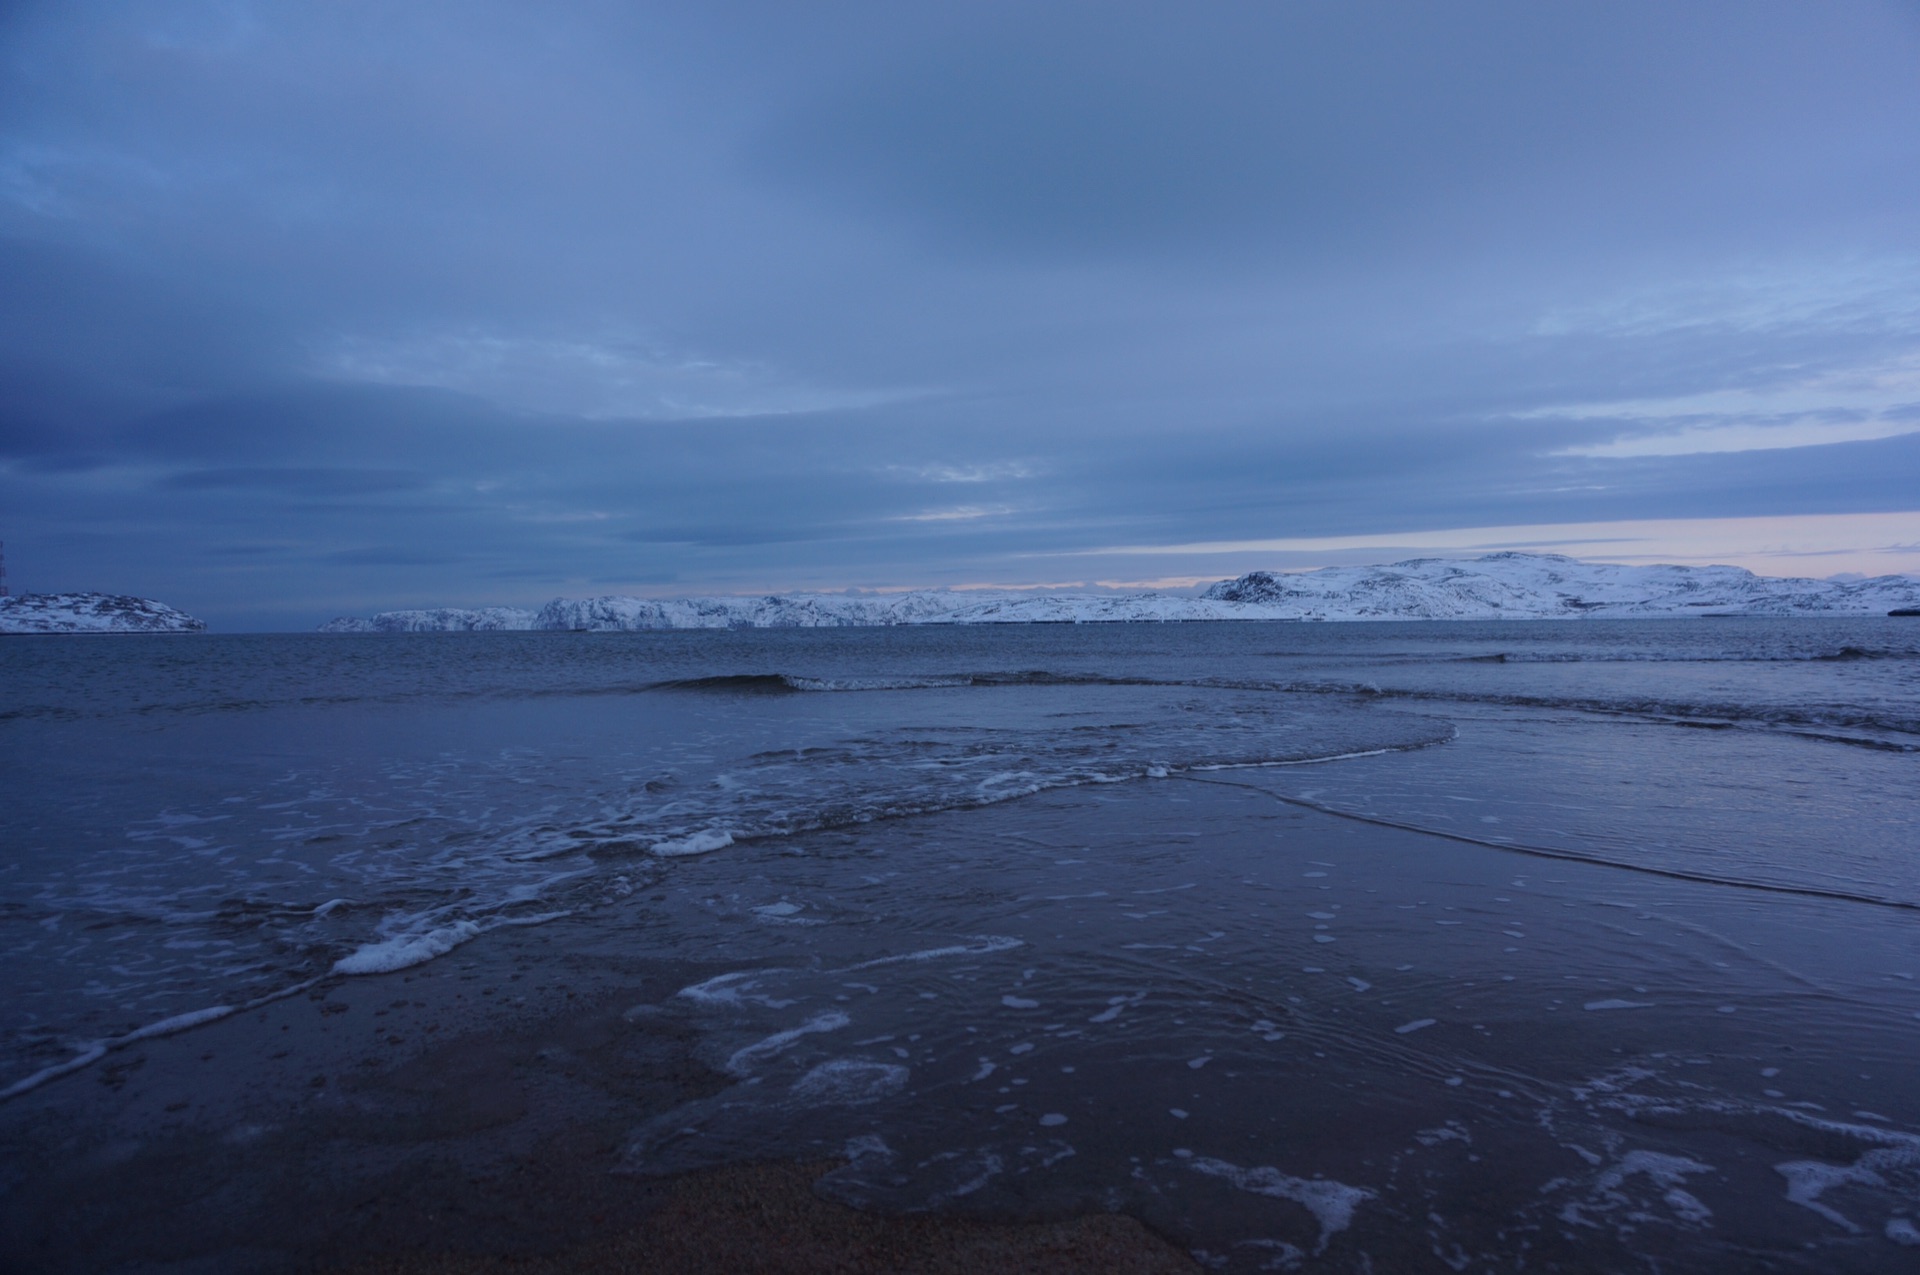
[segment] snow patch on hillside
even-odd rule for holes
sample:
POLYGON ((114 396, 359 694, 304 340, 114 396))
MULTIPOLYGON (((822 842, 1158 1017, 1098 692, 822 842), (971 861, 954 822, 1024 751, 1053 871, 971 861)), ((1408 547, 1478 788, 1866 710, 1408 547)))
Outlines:
POLYGON ((321 625, 320 632, 349 633, 453 632, 470 631, 522 631, 536 628, 536 612, 522 608, 487 607, 483 608, 451 608, 404 610, 381 613, 371 618, 342 617, 321 625))
POLYGON ((132 596, 85 592, 45 594, 29 594, 0 598, 0 634, 61 634, 188 633, 204 631, 205 622, 156 601, 132 596))
POLYGON ((1879 615, 1920 601, 1920 581, 1908 576, 1823 580, 1758 576, 1738 567, 1634 566, 1580 561, 1562 556, 1509 552, 1470 560, 1418 559, 1385 566, 1341 567, 1290 575, 1256 572, 1211 587, 1204 598, 1230 602, 1280 618, 1327 619, 1465 619, 1611 617, 1620 618, 1712 614, 1785 615, 1879 615))

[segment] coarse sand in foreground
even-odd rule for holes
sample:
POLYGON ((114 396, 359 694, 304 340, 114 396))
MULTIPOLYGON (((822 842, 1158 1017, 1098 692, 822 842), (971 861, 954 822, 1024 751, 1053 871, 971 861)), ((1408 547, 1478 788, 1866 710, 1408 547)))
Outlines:
POLYGON ((890 1217, 862 1213, 815 1195, 811 1184, 837 1161, 756 1163, 691 1174, 676 1180, 665 1202, 644 1223, 550 1255, 510 1257, 440 1254, 385 1258, 356 1266, 344 1275, 594 1275, 653 1271, 944 1275, 991 1271, 1103 1275, 1153 1275, 1200 1270, 1190 1257, 1129 1216, 1097 1213, 1057 1222, 997 1223, 964 1218, 924 1216, 890 1217))

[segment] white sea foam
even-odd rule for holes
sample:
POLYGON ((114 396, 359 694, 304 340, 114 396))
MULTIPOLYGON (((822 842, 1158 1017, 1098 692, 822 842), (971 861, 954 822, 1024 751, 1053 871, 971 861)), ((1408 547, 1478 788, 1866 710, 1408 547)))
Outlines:
POLYGON ((103 1058, 109 1053, 141 1041, 172 1035, 228 1017, 236 1013, 256 1009, 307 990, 319 982, 319 978, 311 978, 237 1004, 213 1006, 178 1014, 141 1026, 119 1036, 88 1042, 80 1047, 74 1057, 41 1069, 0 1090, 1 1103, 61 1077, 82 1070, 103 1058))
POLYGON ((927 1201, 928 1208, 936 1208, 953 1200, 974 1194, 1004 1172, 1004 1162, 1001 1156, 985 1149, 968 1151, 946 1151, 932 1156, 919 1167, 944 1180, 945 1185, 931 1193, 927 1201))
POLYGON ((838 1030, 851 1022, 850 1016, 838 1011, 829 1011, 810 1018, 797 1027, 776 1033, 735 1051, 726 1061, 725 1070, 735 1076, 748 1076, 755 1064, 784 1052, 805 1036, 838 1030))
POLYGON ((1011 936, 973 936, 976 941, 970 944, 945 946, 872 959, 845 967, 839 972, 845 973, 904 962, 919 962, 956 956, 992 954, 1025 946, 1023 941, 1011 936))
POLYGON ((1418 1031, 1436 1024, 1437 1020, 1432 1018, 1424 1018, 1411 1021, 1394 1028, 1396 1034, 1408 1034, 1418 1031))
POLYGON ((749 1002, 770 1008, 782 1008, 792 1005, 795 1001, 754 993, 752 989, 757 988, 763 975, 785 971, 749 970, 723 974, 679 990, 675 995, 701 1004, 737 1008, 749 1002))
POLYGON ((1090 1017, 1088 1022, 1101 1023, 1113 1021, 1127 1008, 1141 1002, 1146 996, 1145 991, 1129 995, 1119 995, 1108 998, 1108 1008, 1090 1017))
POLYGON ((1614 1189, 1636 1174, 1646 1176, 1658 1186, 1670 1190, 1681 1187, 1688 1175, 1712 1172, 1712 1166, 1681 1156, 1645 1150, 1634 1150, 1623 1156, 1615 1166, 1602 1174, 1595 1183, 1603 1189, 1614 1189))
POLYGON ((1584 1003, 1583 1008, 1588 1011, 1610 1011, 1654 1007, 1648 1002, 1640 1002, 1616 998, 1609 998, 1590 1001, 1584 1003))
POLYGON ((830 692, 837 691, 871 691, 963 688, 973 685, 974 679, 968 676, 825 678, 786 675, 781 679, 794 690, 830 692))
POLYGON ((1884 1186, 1884 1180, 1870 1170, 1863 1170, 1858 1165, 1838 1166, 1815 1161, 1798 1161, 1778 1164, 1773 1167, 1787 1180, 1787 1200, 1816 1212, 1848 1232, 1858 1234, 1861 1228, 1840 1212, 1821 1202, 1821 1196, 1829 1189, 1850 1184, 1884 1186))
POLYGON ((1887 1188, 1889 1176, 1898 1181, 1911 1181, 1916 1167, 1920 1167, 1920 1136, 1810 1118, 1804 1118, 1801 1123, 1852 1133, 1866 1141, 1881 1143, 1848 1165, 1836 1165, 1818 1161, 1792 1161, 1773 1166, 1787 1180, 1787 1199, 1817 1213, 1849 1232, 1859 1234, 1862 1228, 1821 1199, 1826 1191, 1847 1185, 1887 1188))
POLYGON ((475 921, 461 920, 420 933, 395 936, 366 945, 333 963, 332 973, 347 975, 363 975, 391 972, 429 961, 448 952, 483 932, 483 927, 475 921))
POLYGON ((848 1138, 842 1153, 849 1160, 857 1163, 867 1161, 891 1162, 896 1155, 882 1136, 875 1134, 868 1134, 848 1138))
POLYGON ((1188 1166, 1199 1172, 1227 1180, 1238 1189, 1261 1195, 1290 1200, 1307 1208, 1319 1223, 1320 1233, 1314 1254, 1323 1253, 1332 1235, 1349 1228, 1358 1205, 1376 1196, 1372 1191, 1325 1178, 1303 1179, 1286 1174, 1270 1166, 1246 1168, 1212 1157, 1192 1157, 1188 1166))
POLYGON ((43 1084, 91 1065, 109 1052, 109 1046, 104 1043, 95 1043, 84 1048, 71 1059, 45 1067, 0 1091, 0 1101, 5 1101, 36 1088, 43 1084))
POLYGON ((141 1040, 170 1035, 230 1016, 239 1007, 227 1005, 220 1005, 182 1013, 139 1028, 118 1038, 117 1043, 128 1044, 141 1040))
POLYGON ((1418 1131, 1413 1136, 1422 1146, 1431 1147, 1450 1141, 1458 1141, 1471 1146, 1473 1140, 1466 1126, 1457 1120, 1449 1120, 1441 1125, 1418 1131))
POLYGON ((662 857, 682 857, 706 854, 735 844, 731 832, 719 829, 707 829, 678 838, 659 841, 651 845, 651 854, 662 857))
POLYGON ((791 1092, 796 1099, 811 1105, 861 1105, 882 1100, 904 1089, 910 1077, 909 1067, 853 1058, 840 1058, 819 1064, 794 1083, 791 1092))
POLYGON ((1676 1187, 1667 1190, 1662 1198, 1676 1215, 1684 1221, 1697 1225, 1705 1225, 1712 1219, 1712 1211, 1696 1197, 1682 1188, 1676 1187))
MULTIPOLYGON (((1625 1191, 1629 1180, 1642 1176, 1662 1192, 1662 1199, 1678 1221, 1700 1228, 1710 1224, 1713 1212, 1684 1186, 1688 1176, 1712 1172, 1712 1166, 1687 1157, 1642 1149, 1630 1151, 1593 1178, 1585 1201, 1568 1203, 1559 1211, 1561 1220, 1575 1225, 1596 1226, 1598 1222, 1587 1214, 1601 1216, 1623 1211, 1630 1222, 1623 1224, 1623 1232, 1642 1217, 1640 1205, 1625 1191)), ((1573 1147, 1591 1162, 1599 1157, 1573 1147)))

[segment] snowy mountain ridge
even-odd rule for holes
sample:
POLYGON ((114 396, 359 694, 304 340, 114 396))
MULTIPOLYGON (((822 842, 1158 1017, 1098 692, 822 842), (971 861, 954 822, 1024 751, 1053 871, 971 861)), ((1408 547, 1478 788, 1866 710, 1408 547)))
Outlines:
POLYGON ((153 600, 129 596, 86 592, 0 596, 0 634, 115 633, 186 633, 203 631, 207 625, 198 619, 153 600))
POLYGON ((801 594, 650 599, 616 596, 554 600, 538 610, 511 608, 405 610, 331 621, 321 630, 342 633, 550 630, 592 631, 953 624, 1229 620, 1336 620, 1650 618, 1692 615, 1875 615, 1920 605, 1920 578, 1892 575, 1863 580, 1762 577, 1738 567, 1632 566, 1582 561, 1557 555, 1498 553, 1475 559, 1422 558, 1388 565, 1328 568, 1296 574, 1252 573, 1216 584, 1199 597, 1147 592, 1135 594, 1036 594, 1031 592, 922 590, 885 595, 801 594))
POLYGON ((1418 559, 1386 566, 1330 568, 1291 576, 1256 572, 1211 587, 1204 597, 1285 611, 1300 618, 1353 619, 1455 619, 1625 617, 1713 614, 1792 615, 1880 614, 1913 605, 1920 594, 1920 579, 1892 574, 1863 580, 1765 577, 1737 567, 1635 566, 1581 561, 1563 556, 1505 552, 1470 560, 1418 559))

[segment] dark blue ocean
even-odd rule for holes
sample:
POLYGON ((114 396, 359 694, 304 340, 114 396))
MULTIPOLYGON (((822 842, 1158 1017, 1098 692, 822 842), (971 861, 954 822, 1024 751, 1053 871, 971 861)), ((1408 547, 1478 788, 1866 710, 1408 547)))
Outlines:
POLYGON ((1792 1269, 1894 1269, 1919 1255, 1920 1123, 1920 620, 1697 619, 1648 622, 1070 625, 596 634, 17 638, 0 641, 0 1089, 66 1084, 138 1034, 207 1019, 323 982, 453 961, 504 927, 612 926, 644 954, 739 965, 662 999, 710 1035, 708 1054, 739 1091, 630 1133, 627 1168, 661 1172, 835 1143, 849 1159, 831 1189, 869 1208, 1121 1207, 1149 1217, 1221 1269, 1364 1268, 1385 1253, 1421 1253, 1452 1269, 1512 1268, 1528 1254, 1587 1252, 1605 1269, 1724 1269, 1737 1251, 1792 1269))

